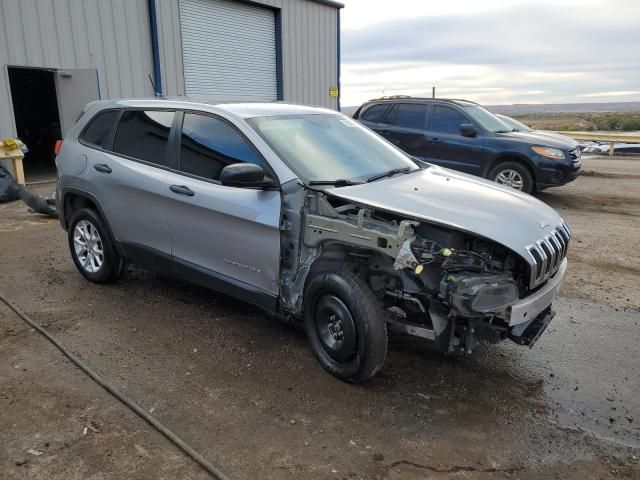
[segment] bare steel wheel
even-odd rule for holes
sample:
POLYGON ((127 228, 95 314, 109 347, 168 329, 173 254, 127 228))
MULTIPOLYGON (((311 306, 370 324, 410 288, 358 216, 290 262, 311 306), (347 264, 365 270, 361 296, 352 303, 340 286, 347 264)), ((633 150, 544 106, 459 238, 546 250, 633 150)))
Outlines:
POLYGON ((488 176, 488 178, 499 184, 530 194, 534 191, 535 184, 533 176, 527 167, 519 162, 512 161, 508 161, 499 164, 492 169, 488 176))
POLYGON ((75 225, 73 236, 75 254, 83 269, 90 273, 95 273, 99 271, 104 262, 104 251, 101 237, 96 227, 87 220, 82 220, 75 225))
POLYGON ((328 355, 335 360, 342 362, 348 360, 355 355, 357 343, 357 332, 352 315, 343 301, 335 295, 327 294, 320 297, 316 305, 315 320, 316 333, 323 348, 328 355))
POLYGON ((76 267, 85 278, 95 283, 106 283, 114 281, 123 273, 125 262, 121 255, 117 252, 105 223, 97 212, 89 208, 83 208, 74 212, 69 222, 68 233, 68 242, 72 258, 76 267))
POLYGON ((386 316, 383 308, 365 281, 352 273, 345 271, 321 273, 311 278, 305 289, 304 307, 305 329, 312 349, 320 363, 328 372, 340 379, 351 382, 363 382, 369 380, 380 370, 386 357, 387 343, 386 316))

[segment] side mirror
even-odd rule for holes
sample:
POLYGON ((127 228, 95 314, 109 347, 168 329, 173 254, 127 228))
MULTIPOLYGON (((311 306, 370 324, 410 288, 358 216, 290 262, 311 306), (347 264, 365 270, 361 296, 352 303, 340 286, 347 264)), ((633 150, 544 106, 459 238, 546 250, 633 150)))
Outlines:
POLYGON ((462 123, 464 124, 460 124, 459 128, 460 132, 461 135, 467 137, 473 137, 477 136, 477 130, 473 124, 467 123, 462 123))
POLYGON ((222 185, 227 186, 245 188, 262 188, 274 182, 265 174, 264 169, 258 165, 250 163, 238 163, 228 165, 221 170, 220 179, 222 185))

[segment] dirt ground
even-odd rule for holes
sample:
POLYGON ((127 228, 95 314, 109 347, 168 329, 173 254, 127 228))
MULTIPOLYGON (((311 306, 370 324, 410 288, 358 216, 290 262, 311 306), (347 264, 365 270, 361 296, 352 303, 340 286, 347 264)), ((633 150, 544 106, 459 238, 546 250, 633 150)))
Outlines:
MULTIPOLYGON (((387 361, 380 375, 364 386, 346 385, 325 373, 310 354, 302 329, 264 316, 241 302, 186 283, 134 268, 119 283, 103 287, 86 282, 74 268, 67 250, 65 234, 56 222, 30 213, 21 203, 0 205, 0 291, 113 384, 168 426, 233 479, 591 479, 640 479, 640 259, 640 160, 586 159, 585 174, 571 184, 538 195, 560 211, 573 231, 568 277, 556 305, 557 317, 533 351, 509 343, 481 347, 468 358, 449 358, 426 351, 418 339, 392 336, 387 361)), ((71 364, 57 350, 0 303, 0 479, 189 479, 210 478, 200 467, 71 364)))

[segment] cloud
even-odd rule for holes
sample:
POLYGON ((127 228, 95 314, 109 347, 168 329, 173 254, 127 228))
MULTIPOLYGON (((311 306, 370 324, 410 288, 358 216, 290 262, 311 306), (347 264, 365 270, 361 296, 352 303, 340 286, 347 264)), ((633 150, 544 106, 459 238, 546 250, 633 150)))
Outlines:
POLYGON ((571 102, 587 97, 591 100, 640 100, 638 89, 640 82, 640 29, 637 24, 640 13, 640 2, 620 0, 588 8, 567 7, 558 2, 552 4, 528 2, 471 14, 461 13, 395 19, 345 30, 342 34, 342 67, 343 104, 360 103, 370 97, 382 94, 427 94, 435 84, 440 92, 490 103, 531 101, 533 95, 537 102, 571 102))

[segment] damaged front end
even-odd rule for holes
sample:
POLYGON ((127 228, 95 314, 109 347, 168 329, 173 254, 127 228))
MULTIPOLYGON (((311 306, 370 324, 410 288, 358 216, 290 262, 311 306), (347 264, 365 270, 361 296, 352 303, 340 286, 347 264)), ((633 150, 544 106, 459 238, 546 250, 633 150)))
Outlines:
POLYGON ((489 239, 437 224, 402 217, 393 213, 349 202, 324 191, 311 189, 296 182, 283 187, 283 202, 281 272, 281 310, 290 316, 302 315, 302 300, 305 284, 310 276, 326 271, 349 269, 365 280, 383 305, 391 310, 389 325, 391 329, 429 340, 435 349, 448 353, 470 353, 480 340, 496 343, 509 338, 522 345, 533 346, 553 317, 550 305, 561 283, 566 262, 557 257, 558 270, 550 273, 547 283, 533 287, 531 282, 534 266, 515 252, 489 239))

